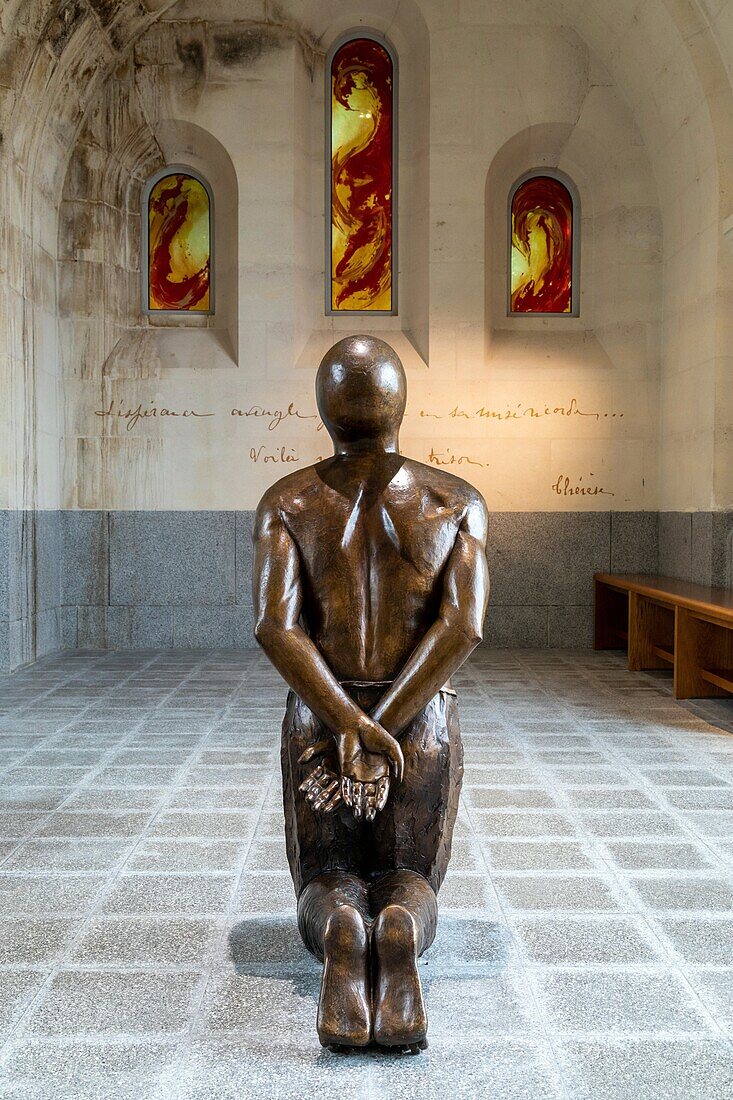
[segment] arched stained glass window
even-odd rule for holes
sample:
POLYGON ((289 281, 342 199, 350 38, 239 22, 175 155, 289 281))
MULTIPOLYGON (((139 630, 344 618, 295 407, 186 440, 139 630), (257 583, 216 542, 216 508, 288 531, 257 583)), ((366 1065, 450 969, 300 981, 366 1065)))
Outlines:
POLYGON ((522 180, 515 186, 511 197, 510 288, 510 313, 572 314, 577 312, 577 295, 575 254, 577 250, 574 228, 574 201, 568 186, 555 176, 537 173, 522 180))
POLYGON ((395 66, 390 51, 382 42, 370 37, 350 38, 335 50, 328 68, 330 108, 328 194, 327 285, 326 312, 396 312, 394 213, 395 66))
POLYGON ((146 241, 145 256, 145 310, 152 312, 212 312, 212 205, 210 189, 204 180, 190 170, 175 166, 159 172, 147 185, 144 212, 146 241))

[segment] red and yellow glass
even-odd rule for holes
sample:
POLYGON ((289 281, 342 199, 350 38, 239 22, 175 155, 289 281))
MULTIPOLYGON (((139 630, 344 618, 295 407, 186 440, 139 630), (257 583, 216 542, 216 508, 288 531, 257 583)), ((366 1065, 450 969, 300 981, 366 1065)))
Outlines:
POLYGON ((372 39, 356 38, 344 44, 334 55, 331 68, 331 306, 334 311, 391 311, 393 299, 392 259, 393 143, 393 69, 391 57, 385 47, 372 39))
POLYGON ((511 313, 572 313, 573 202, 569 191, 561 181, 549 176, 538 175, 524 181, 514 193, 511 211, 511 313))
POLYGON ((159 180, 151 190, 148 205, 149 245, 148 258, 148 306, 150 310, 208 311, 210 307, 211 220, 209 195, 201 182, 193 176, 175 172, 159 180))

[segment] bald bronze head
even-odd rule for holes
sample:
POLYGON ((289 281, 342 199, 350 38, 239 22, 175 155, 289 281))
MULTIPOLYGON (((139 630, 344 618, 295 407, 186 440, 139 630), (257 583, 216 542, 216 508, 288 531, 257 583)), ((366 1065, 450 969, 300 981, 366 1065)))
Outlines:
POLYGON ((406 400, 406 377, 400 358, 389 344, 372 336, 355 335, 340 340, 325 355, 319 367, 316 382, 316 396, 319 413, 338 451, 340 445, 381 444, 387 450, 396 449, 398 431, 404 415, 406 400))

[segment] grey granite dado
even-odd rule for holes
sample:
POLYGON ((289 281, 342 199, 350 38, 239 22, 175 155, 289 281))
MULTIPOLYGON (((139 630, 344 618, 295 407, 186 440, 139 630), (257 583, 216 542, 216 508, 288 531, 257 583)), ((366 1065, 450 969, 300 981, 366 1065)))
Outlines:
POLYGON ((662 575, 692 580, 692 513, 684 512, 660 512, 659 517, 659 571, 662 575))
POLYGON ((10 570, 9 535, 10 519, 11 513, 6 510, 0 510, 0 672, 9 669, 9 592, 10 570))
POLYGON ((109 520, 107 511, 64 511, 59 513, 62 545, 60 584, 62 605, 105 605, 108 596, 109 556, 109 520))
POLYGON ((130 512, 111 512, 109 530, 109 604, 114 605, 225 605, 235 603, 235 513, 206 511, 190 512, 130 512))
MULTIPOLYGON (((0 511, 0 670, 12 669, 58 649, 239 648, 253 647, 251 594, 253 511, 217 511, 108 512, 104 511, 0 511)), ((662 573, 732 587, 733 512, 701 513, 607 512, 542 513, 492 513, 489 542, 492 589, 485 644, 500 648, 586 647, 592 643, 592 576, 595 571, 662 573)))
POLYGON ((658 568, 659 547, 658 512, 612 512, 610 516, 611 532, 610 571, 620 573, 656 573, 658 568))
POLYGON ((11 669, 62 648, 60 632, 60 564, 61 557, 59 511, 3 510, 0 514, 0 670, 11 669))
POLYGON ((733 511, 721 511, 711 513, 712 524, 711 545, 711 578, 713 584, 727 588, 733 588, 733 511))
POLYGON ((679 578, 702 584, 728 588, 733 587, 733 511, 713 512, 659 512, 659 572, 665 575, 679 578))
POLYGON ((539 606, 592 605, 593 573, 609 568, 610 542, 610 513, 555 513, 517 512, 513 513, 493 513, 490 518, 489 559, 492 581, 492 606, 539 606))

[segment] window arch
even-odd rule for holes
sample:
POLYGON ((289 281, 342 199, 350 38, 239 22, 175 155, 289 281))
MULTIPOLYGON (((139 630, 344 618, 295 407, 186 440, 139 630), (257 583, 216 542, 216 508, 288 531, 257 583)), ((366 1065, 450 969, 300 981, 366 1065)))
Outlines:
POLYGON ((554 171, 539 169, 525 174, 515 184, 510 193, 509 215, 509 310, 511 314, 539 313, 544 314, 577 315, 579 303, 578 270, 578 202, 576 189, 570 180, 554 171))
POLYGON ((362 31, 341 38, 329 53, 326 66, 327 88, 327 178, 326 309, 327 314, 371 312, 393 314, 397 312, 396 279, 396 61, 392 50, 380 36, 362 31))
POLYGON ((148 314, 169 313, 212 313, 214 285, 213 254, 213 198, 210 186, 200 173, 184 165, 170 165, 158 172, 147 182, 143 197, 143 308, 148 314))

